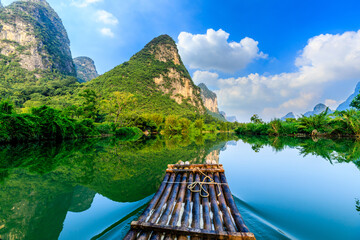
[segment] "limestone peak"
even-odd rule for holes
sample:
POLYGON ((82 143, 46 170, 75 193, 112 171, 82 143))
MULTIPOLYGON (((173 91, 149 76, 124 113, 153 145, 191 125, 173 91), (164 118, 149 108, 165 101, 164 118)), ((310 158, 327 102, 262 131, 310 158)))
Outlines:
POLYGON ((138 53, 133 57, 135 57, 139 54, 144 54, 142 53, 154 55, 155 59, 159 61, 166 62, 172 61, 175 65, 181 65, 183 64, 181 60, 180 56, 178 52, 177 46, 174 40, 168 35, 164 34, 159 36, 155 38, 146 45, 143 50, 138 53))

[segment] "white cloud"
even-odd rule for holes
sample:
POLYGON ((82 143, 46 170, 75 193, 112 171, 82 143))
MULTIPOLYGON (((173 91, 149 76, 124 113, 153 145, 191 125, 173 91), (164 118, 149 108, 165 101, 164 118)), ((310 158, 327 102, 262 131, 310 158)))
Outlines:
POLYGON ((119 22, 117 18, 112 14, 104 10, 98 10, 95 15, 96 15, 96 21, 106 24, 111 25, 117 25, 119 22))
POLYGON ((104 28, 100 29, 101 34, 105 36, 113 38, 115 36, 111 29, 109 28, 104 28))
POLYGON ((216 88, 217 82, 219 78, 219 75, 216 73, 214 73, 206 71, 195 71, 193 75, 193 79, 196 85, 197 85, 201 83, 206 83, 207 86, 211 88, 216 88))
POLYGON ((258 58, 265 58, 268 56, 259 51, 258 42, 250 38, 246 37, 239 42, 228 42, 229 34, 222 30, 216 31, 212 29, 208 29, 206 34, 198 34, 194 35, 186 32, 181 32, 178 37, 178 46, 180 54, 185 63, 194 69, 209 70, 216 70, 231 73, 244 69, 249 63, 258 58))
MULTIPOLYGON (((291 111, 300 114, 312 109, 318 103, 322 102, 334 109, 340 101, 335 99, 330 99, 332 93, 327 90, 330 85, 332 89, 342 89, 344 84, 348 84, 355 88, 355 82, 360 80, 360 30, 356 32, 346 32, 342 34, 332 35, 331 34, 321 35, 311 38, 295 62, 297 70, 289 73, 283 73, 269 76, 256 74, 251 74, 245 77, 221 79, 207 78, 205 76, 214 76, 215 73, 205 72, 193 74, 195 82, 199 78, 207 84, 216 86, 219 90, 217 91, 220 108, 228 112, 228 114, 237 114, 239 119, 247 122, 252 114, 257 113, 267 120, 276 117, 281 117, 291 111)), ((348 96, 342 96, 343 99, 348 96)))
POLYGON ((96 3, 104 1, 102 0, 72 0, 71 5, 82 8, 85 7, 89 6, 90 5, 96 3))

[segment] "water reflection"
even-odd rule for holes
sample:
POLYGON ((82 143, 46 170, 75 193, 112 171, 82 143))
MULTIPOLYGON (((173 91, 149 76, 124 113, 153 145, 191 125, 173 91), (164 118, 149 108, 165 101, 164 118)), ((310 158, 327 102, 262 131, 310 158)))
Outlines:
POLYGON ((327 160, 331 163, 337 162, 340 163, 345 162, 347 163, 352 162, 360 168, 360 142, 353 139, 333 139, 319 138, 315 139, 307 138, 285 137, 278 137, 256 136, 241 136, 240 138, 242 142, 250 144, 255 152, 259 152, 263 147, 268 146, 272 147, 276 152, 279 152, 289 148, 297 149, 302 156, 305 157, 310 154, 311 155, 320 157, 327 160))
MULTIPOLYGON (((128 225, 137 215, 157 188, 162 180, 167 164, 183 161, 198 163, 208 160, 219 162, 220 151, 233 154, 227 150, 239 144, 237 136, 222 134, 198 136, 194 138, 187 136, 170 136, 142 139, 132 142, 128 142, 113 138, 65 142, 58 144, 50 142, 20 145, 0 145, 0 239, 66 239, 70 236, 74 236, 74 226, 79 229, 79 223, 89 223, 78 233, 82 240, 96 236, 102 239, 118 238, 128 230, 128 225), (100 230, 94 229, 94 225, 100 226, 100 230), (112 212, 112 216, 106 214, 112 212)), ((360 169, 360 143, 351 139, 336 140, 275 137, 241 137, 242 142, 249 144, 256 153, 270 146, 276 153, 288 148, 295 149, 303 156, 312 155, 325 159, 331 163, 352 162, 360 169)), ((287 239, 285 235, 278 231, 273 231, 273 226, 263 220, 249 204, 237 199, 237 203, 240 207, 249 227, 255 229, 260 235, 273 237, 273 239, 287 239)), ((243 167, 234 167, 228 171, 230 179, 238 175, 238 169, 250 169, 248 165, 243 167)), ((355 198, 355 209, 360 212, 360 202, 355 198)), ((237 152, 229 157, 233 160, 243 152, 237 152)), ((247 183, 255 187, 260 184, 255 181, 247 183)), ((354 196, 350 207, 354 207, 354 196)), ((255 172, 260 173, 257 165, 255 172)), ((234 185, 234 192, 238 188, 234 185)))
POLYGON ((58 239, 63 229, 63 224, 68 212, 77 213, 87 211, 91 206, 97 193, 115 202, 137 202, 154 193, 162 180, 167 164, 175 163, 181 160, 196 163, 204 162, 206 158, 218 158, 219 150, 225 147, 227 141, 234 139, 231 135, 208 136, 204 135, 191 140, 188 136, 169 136, 162 138, 143 139, 133 142, 127 142, 116 138, 96 139, 58 144, 52 142, 20 145, 4 145, 0 147, 0 239, 58 239))

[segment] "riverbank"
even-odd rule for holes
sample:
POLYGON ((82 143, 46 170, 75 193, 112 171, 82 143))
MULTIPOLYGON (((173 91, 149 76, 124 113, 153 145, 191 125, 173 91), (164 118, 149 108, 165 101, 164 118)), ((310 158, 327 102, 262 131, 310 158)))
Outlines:
POLYGON ((277 119, 271 121, 267 123, 258 118, 253 118, 251 123, 240 123, 238 128, 234 131, 239 135, 273 135, 278 136, 311 137, 318 136, 330 138, 351 137, 360 138, 360 111, 353 110, 339 111, 328 115, 326 111, 317 115, 307 117, 303 116, 297 119, 293 118, 287 119, 284 121, 277 119))

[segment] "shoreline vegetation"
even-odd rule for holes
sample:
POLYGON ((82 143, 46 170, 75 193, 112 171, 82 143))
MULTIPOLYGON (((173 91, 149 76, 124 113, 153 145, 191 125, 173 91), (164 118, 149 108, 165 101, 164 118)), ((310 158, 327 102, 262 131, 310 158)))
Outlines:
POLYGON ((336 111, 332 114, 328 114, 328 108, 327 110, 319 114, 307 117, 303 115, 299 118, 289 118, 284 121, 277 119, 272 120, 269 122, 265 122, 256 114, 251 117, 251 123, 239 123, 239 127, 235 131, 236 134, 241 135, 257 135, 280 136, 305 137, 315 137, 338 138, 345 137, 360 138, 360 111, 353 109, 342 111, 336 111))
POLYGON ((79 94, 80 99, 79 104, 61 110, 45 105, 29 108, 17 108, 10 99, 0 101, 0 143, 52 140, 74 139, 113 136, 118 136, 125 140, 135 140, 145 135, 186 135, 192 138, 207 133, 214 134, 223 132, 230 133, 235 133, 239 136, 246 135, 260 136, 265 135, 271 136, 316 137, 334 138, 347 137, 360 139, 360 97, 355 98, 351 105, 354 108, 344 111, 337 111, 328 115, 328 109, 320 114, 309 116, 302 115, 299 119, 289 118, 284 121, 277 119, 265 123, 256 113, 252 116, 249 123, 225 122, 216 119, 208 114, 183 114, 176 115, 172 114, 150 113, 137 114, 133 112, 124 110, 123 106, 131 107, 127 100, 118 100, 112 104, 99 102, 94 91, 87 90, 79 94), (109 112, 108 108, 115 108, 109 112))
POLYGON ((67 109, 63 110, 59 110, 45 105, 38 107, 33 107, 24 114, 21 108, 15 108, 13 103, 9 100, 0 101, 0 143, 52 140, 61 141, 65 139, 74 139, 98 137, 111 136, 118 136, 126 140, 135 140, 144 135, 174 135, 179 134, 194 137, 207 133, 232 132, 238 127, 238 123, 223 122, 219 121, 208 115, 191 115, 186 116, 170 115, 166 116, 158 113, 150 114, 146 113, 141 115, 119 113, 114 120, 112 119, 106 120, 107 116, 93 107, 97 104, 88 100, 81 106, 78 107, 76 116, 67 109))

